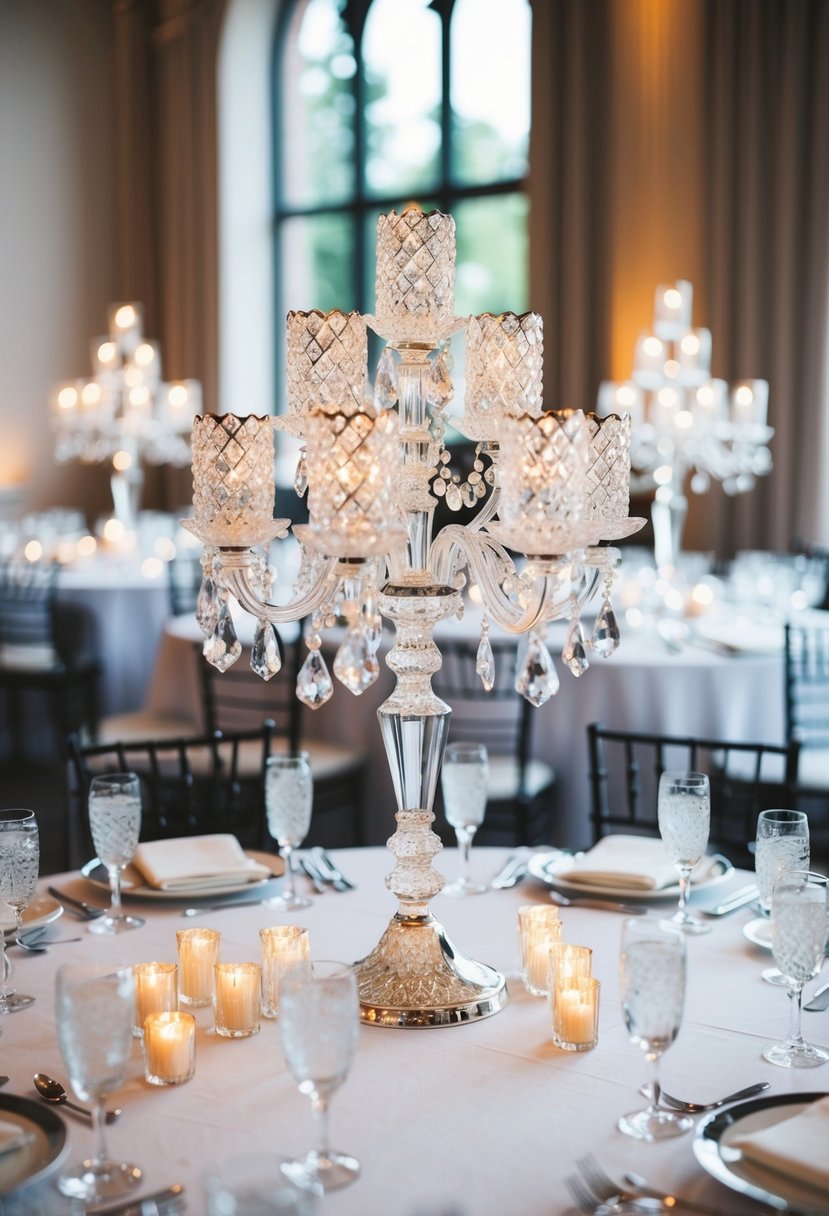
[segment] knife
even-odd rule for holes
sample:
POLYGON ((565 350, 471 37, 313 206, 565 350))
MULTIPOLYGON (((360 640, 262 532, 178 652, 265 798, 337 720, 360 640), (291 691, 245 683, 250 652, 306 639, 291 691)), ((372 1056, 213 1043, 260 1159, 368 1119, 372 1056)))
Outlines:
POLYGON ((300 867, 311 882, 315 891, 319 894, 325 893, 327 889, 326 883, 310 858, 302 856, 299 860, 300 867))
POLYGON ((726 915, 755 900, 759 897, 757 886, 753 884, 738 890, 720 904, 710 909, 699 909, 704 916, 715 917, 726 915))
POLYGON ((86 1208, 87 1216, 171 1216, 175 1213, 184 1212, 184 1187, 180 1184, 174 1184, 169 1187, 150 1194, 142 1198, 132 1198, 112 1206, 95 1206, 86 1208))
POLYGON ((829 983, 825 984, 816 991, 807 1003, 803 1005, 803 1009, 807 1011, 822 1011, 829 1007, 829 983))
POLYGON ((595 909, 620 913, 631 916, 638 915, 646 915, 649 909, 639 905, 632 905, 621 902, 594 898, 584 898, 579 896, 572 898, 567 898, 552 890, 549 895, 552 902, 564 907, 595 909))
POLYGON ((265 900, 244 900, 230 901, 217 905, 190 907, 183 909, 181 915, 187 917, 192 917, 206 913, 222 911, 226 908, 249 907, 260 906, 265 900))
POLYGON ((528 873, 527 850, 523 850, 512 853, 502 867, 490 881, 488 885, 490 889, 507 889, 519 884, 528 873))
POLYGON ((88 904, 81 900, 62 892, 54 887, 50 886, 46 889, 53 897, 75 909, 81 911, 86 918, 96 918, 105 914, 106 909, 88 904))
POLYGON ((337 891, 346 891, 354 889, 354 884, 348 881, 329 856, 319 845, 311 849, 311 853, 323 879, 331 882, 337 891))

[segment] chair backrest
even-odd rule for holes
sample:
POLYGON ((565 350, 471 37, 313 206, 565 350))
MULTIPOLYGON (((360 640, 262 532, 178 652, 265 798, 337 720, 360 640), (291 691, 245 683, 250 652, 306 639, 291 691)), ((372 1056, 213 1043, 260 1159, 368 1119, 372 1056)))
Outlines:
POLYGON ((443 658, 442 668, 434 675, 432 683, 436 693, 448 702, 452 709, 449 732, 449 740, 485 743, 490 755, 508 755, 514 757, 523 770, 529 758, 532 707, 514 688, 517 642, 512 639, 490 639, 494 661, 494 683, 491 691, 486 691, 476 670, 478 642, 474 640, 440 639, 438 644, 443 658))
POLYGON ((75 734, 68 738, 68 850, 70 865, 79 865, 94 854, 87 824, 87 795, 92 778, 101 773, 131 771, 140 775, 142 790, 142 841, 215 832, 233 832, 245 847, 258 848, 269 842, 264 811, 264 780, 266 761, 272 750, 273 722, 267 721, 254 731, 159 740, 129 741, 83 746, 75 734))
POLYGON ((196 656, 202 695, 203 720, 208 731, 235 732, 259 729, 265 720, 272 721, 274 737, 287 740, 288 750, 299 750, 301 731, 301 705, 295 693, 299 656, 298 644, 285 645, 277 633, 282 664, 281 670, 267 682, 250 669, 250 651, 246 649, 236 662, 224 672, 220 671, 203 657, 201 645, 196 645, 196 656))
POLYGON ((660 775, 667 770, 694 771, 707 773, 711 788, 711 847, 725 849, 733 862, 753 866, 748 846, 755 838, 757 816, 761 810, 776 807, 796 806, 799 747, 797 740, 785 745, 717 740, 613 730, 593 722, 587 727, 594 841, 614 831, 658 835, 657 796, 660 775))
POLYGON ((55 564, 12 559, 0 563, 0 662, 25 665, 27 661, 36 666, 55 666, 60 660, 56 630, 56 568, 55 564))
POLYGON ((797 739, 804 748, 816 747, 829 748, 829 626, 811 625, 795 625, 788 622, 785 627, 785 717, 786 739, 797 739))

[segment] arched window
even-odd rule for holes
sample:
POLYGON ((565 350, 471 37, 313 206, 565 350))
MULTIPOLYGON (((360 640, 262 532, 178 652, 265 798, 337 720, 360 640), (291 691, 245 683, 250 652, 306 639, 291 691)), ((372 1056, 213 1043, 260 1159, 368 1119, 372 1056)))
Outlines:
POLYGON ((371 312, 373 301, 376 216, 411 202, 453 213, 457 222, 457 312, 522 311, 527 308, 527 197, 525 192, 530 122, 530 0, 287 0, 278 24, 274 76, 276 317, 280 383, 287 309, 338 308, 371 312))

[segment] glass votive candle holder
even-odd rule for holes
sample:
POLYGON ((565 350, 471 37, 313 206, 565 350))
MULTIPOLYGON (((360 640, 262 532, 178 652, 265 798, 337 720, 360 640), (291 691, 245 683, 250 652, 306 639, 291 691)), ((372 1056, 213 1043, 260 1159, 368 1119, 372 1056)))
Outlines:
POLYGON ((588 947, 558 942, 551 945, 548 952, 548 963, 549 969, 547 985, 548 992, 551 996, 557 983, 568 978, 589 978, 592 973, 592 949, 588 947))
POLYGON ((598 1040, 598 1025, 600 982, 597 978, 559 975, 551 993, 552 1035, 554 1045, 563 1050, 580 1052, 594 1048, 598 1040))
POLYGON ((149 962, 133 965, 133 972, 135 995, 135 1023, 133 1029, 133 1035, 140 1038, 143 1034, 143 1027, 146 1017, 154 1013, 176 1011, 178 1007, 177 980, 177 965, 172 963, 149 962))
POLYGON ((291 966, 309 958, 309 934, 307 928, 291 925, 282 925, 273 927, 263 928, 259 931, 261 948, 262 984, 262 1016, 275 1019, 278 1015, 280 982, 283 974, 291 966))
POLYGON ((521 978, 528 992, 533 995, 544 996, 548 995, 549 948, 561 940, 562 926, 557 907, 541 905, 526 905, 519 908, 519 951, 521 978))
POLYGON ((244 963, 215 963, 215 988, 213 1002, 215 1031, 219 1036, 235 1038, 247 1037, 259 1032, 261 1011, 261 966, 257 963, 248 962, 244 963))
POLYGON ((192 1078, 195 1068, 195 1041, 196 1021, 195 1016, 186 1012, 172 1011, 150 1013, 143 1023, 145 1078, 148 1083, 161 1086, 185 1083, 192 1078))
POLYGON ((178 958, 179 982, 179 1004, 189 1006, 208 1006, 213 1002, 214 986, 214 968, 218 959, 221 936, 219 930, 204 928, 191 928, 176 931, 178 958))

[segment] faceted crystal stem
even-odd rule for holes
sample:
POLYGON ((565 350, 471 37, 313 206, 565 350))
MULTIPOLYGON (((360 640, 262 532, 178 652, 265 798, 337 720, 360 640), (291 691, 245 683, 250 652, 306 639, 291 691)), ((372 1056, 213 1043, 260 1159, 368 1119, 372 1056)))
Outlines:
POLYGON ((403 455, 402 503, 409 517, 409 548, 408 559, 410 572, 425 573, 429 567, 429 551, 432 527, 432 516, 436 503, 429 489, 429 478, 433 468, 436 447, 431 429, 424 382, 430 371, 429 354, 433 347, 423 343, 398 345, 400 360, 397 370, 399 401, 398 409, 400 424, 399 438, 403 455))

